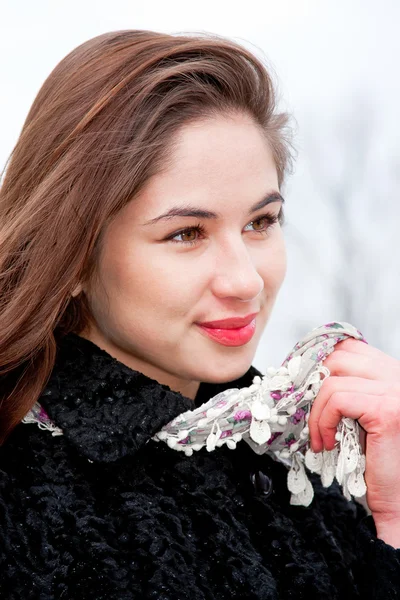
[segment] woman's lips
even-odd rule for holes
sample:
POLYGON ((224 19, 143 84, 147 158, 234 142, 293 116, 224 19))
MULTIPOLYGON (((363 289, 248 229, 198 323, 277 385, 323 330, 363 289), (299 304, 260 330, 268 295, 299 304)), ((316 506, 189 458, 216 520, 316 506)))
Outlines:
POLYGON ((256 316, 250 315, 251 320, 248 318, 237 320, 232 319, 223 321, 224 327, 216 327, 216 324, 221 322, 216 322, 204 324, 197 324, 201 331, 210 338, 225 346, 240 346, 249 342, 255 333, 256 325, 256 316), (231 327, 232 323, 237 324, 237 322, 247 323, 238 327, 231 327))

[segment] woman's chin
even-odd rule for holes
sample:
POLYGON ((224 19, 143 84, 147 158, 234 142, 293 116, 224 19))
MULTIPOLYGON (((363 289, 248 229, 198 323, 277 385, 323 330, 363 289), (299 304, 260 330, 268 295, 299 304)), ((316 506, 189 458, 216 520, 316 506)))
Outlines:
POLYGON ((243 357, 242 360, 228 361, 218 367, 215 363, 211 365, 207 365, 202 371, 201 376, 199 380, 203 382, 216 384, 225 383, 236 380, 245 374, 252 364, 253 355, 250 357, 243 357))

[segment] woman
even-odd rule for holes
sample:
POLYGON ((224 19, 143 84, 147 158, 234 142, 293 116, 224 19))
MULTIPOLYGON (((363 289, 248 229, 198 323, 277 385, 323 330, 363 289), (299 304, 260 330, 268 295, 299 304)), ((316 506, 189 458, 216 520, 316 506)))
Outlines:
POLYGON ((325 489, 314 477, 315 497, 309 508, 290 505, 285 466, 266 456, 258 456, 243 442, 233 451, 223 447, 186 456, 151 438, 177 415, 199 406, 224 389, 249 386, 258 372, 250 365, 285 274, 285 249, 282 235, 283 201, 280 191, 290 158, 285 115, 276 113, 273 86, 265 67, 250 53, 233 42, 210 36, 172 36, 145 31, 121 31, 104 34, 79 46, 56 67, 39 91, 15 148, 1 190, 1 276, 2 383, 0 473, 0 590, 2 598, 130 599, 137 598, 175 599, 400 598, 400 466, 397 451, 400 434, 400 366, 395 360, 355 340, 343 341, 325 363, 331 372, 314 405, 309 422, 313 449, 333 448, 336 427, 342 415, 357 419, 365 430, 369 516, 361 505, 345 500, 337 484, 325 489), (53 423, 55 435, 21 421, 37 400, 53 423))

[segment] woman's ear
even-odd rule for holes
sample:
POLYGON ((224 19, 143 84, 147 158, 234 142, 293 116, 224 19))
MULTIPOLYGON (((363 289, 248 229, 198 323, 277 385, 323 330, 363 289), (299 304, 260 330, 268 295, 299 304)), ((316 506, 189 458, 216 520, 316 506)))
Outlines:
POLYGON ((77 296, 81 293, 83 289, 83 286, 80 282, 74 289, 71 294, 72 297, 76 297, 77 296))

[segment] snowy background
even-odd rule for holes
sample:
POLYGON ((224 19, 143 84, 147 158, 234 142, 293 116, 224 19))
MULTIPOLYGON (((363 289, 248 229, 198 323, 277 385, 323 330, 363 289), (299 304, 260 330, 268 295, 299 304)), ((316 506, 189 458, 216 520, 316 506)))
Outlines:
POLYGON ((283 108, 294 114, 297 132, 295 142, 298 154, 294 172, 285 186, 287 224, 286 231, 289 264, 287 277, 253 363, 263 371, 270 365, 278 365, 296 342, 312 328, 332 320, 345 320, 357 326, 372 344, 400 359, 400 273, 400 133, 399 116, 400 2, 396 0, 249 0, 240 4, 232 0, 204 0, 200 3, 179 1, 75 0, 0 0, 0 172, 8 158, 35 95, 54 66, 71 50, 84 41, 106 31, 121 29, 149 29, 166 32, 207 31, 231 37, 266 59, 277 75, 283 108))

